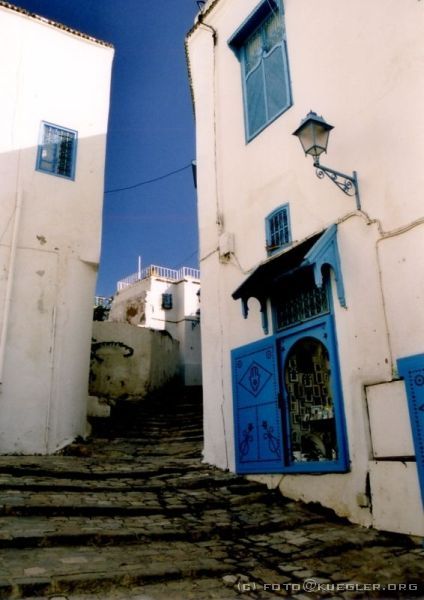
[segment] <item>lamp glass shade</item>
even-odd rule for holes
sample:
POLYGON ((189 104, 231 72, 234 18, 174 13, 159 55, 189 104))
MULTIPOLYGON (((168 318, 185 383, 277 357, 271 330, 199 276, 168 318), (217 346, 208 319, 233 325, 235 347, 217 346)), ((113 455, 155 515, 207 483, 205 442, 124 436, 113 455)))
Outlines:
POLYGON ((326 152, 328 143, 329 133, 333 127, 315 113, 311 111, 303 121, 297 130, 292 134, 298 137, 305 153, 311 155, 317 160, 321 153, 326 152))

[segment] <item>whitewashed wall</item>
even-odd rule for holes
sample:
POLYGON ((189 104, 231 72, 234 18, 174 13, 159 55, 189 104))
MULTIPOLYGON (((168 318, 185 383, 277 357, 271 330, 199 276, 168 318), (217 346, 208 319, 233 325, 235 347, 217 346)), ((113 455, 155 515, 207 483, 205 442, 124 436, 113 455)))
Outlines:
MULTIPOLYGON (((266 256, 264 219, 275 207, 289 202, 293 241, 298 241, 336 222, 348 309, 341 307, 334 293, 335 316, 351 466, 350 473, 314 476, 296 475, 264 478, 287 495, 307 501, 317 501, 356 522, 396 531, 424 534, 424 519, 419 507, 419 490, 414 462, 403 470, 397 464, 374 467, 373 445, 380 434, 368 420, 369 389, 374 389, 373 401, 385 391, 378 385, 393 381, 397 394, 401 385, 397 380, 396 359, 424 351, 422 258, 424 253, 422 188, 424 183, 424 120, 421 107, 424 85, 423 7, 420 2, 400 3, 395 0, 343 2, 336 0, 285 0, 285 8, 289 65, 292 84, 293 106, 246 145, 245 140, 240 65, 227 42, 258 4, 257 0, 222 0, 206 3, 204 16, 187 38, 190 76, 195 107, 197 140, 198 194, 202 293, 202 343, 204 398, 205 460, 224 468, 235 468, 230 353, 231 349, 263 338, 258 307, 252 298, 248 320, 242 319, 240 303, 232 300, 231 294, 266 256), (362 211, 355 211, 355 200, 347 197, 328 180, 319 181, 292 133, 311 108, 335 126, 323 164, 347 173, 358 170, 362 211), (235 249, 229 261, 219 258, 218 245, 222 233, 234 233, 235 249), (389 495, 397 480, 401 486, 412 486, 408 507, 389 495), (367 478, 376 483, 372 493, 373 513, 366 500, 367 478)), ((398 421, 398 437, 410 440, 410 423, 404 418, 398 421)), ((373 407, 377 422, 387 419, 384 403, 376 402, 373 407)), ((399 399, 405 415, 405 396, 399 399)))
POLYGON ((129 323, 105 322, 93 322, 93 337, 90 382, 90 395, 114 399, 122 398, 143 397, 148 393, 164 385, 177 375, 179 370, 179 343, 175 340, 165 331, 157 331, 128 324, 129 323))
POLYGON ((50 453, 71 441, 85 431, 93 297, 100 252, 101 222, 106 134, 109 104, 109 92, 113 49, 0 5, 0 176, 2 183, 0 190, 0 323, 6 339, 0 398, 0 453, 50 453), (78 131, 78 140, 75 182, 35 170, 41 121, 46 121, 78 131), (11 285, 10 313, 7 318, 6 293, 8 281, 11 285), (15 227, 16 259, 13 267, 11 250, 15 227))
POLYGON ((175 281, 153 275, 119 291, 113 299, 109 316, 109 320, 115 322, 125 322, 135 325, 169 332, 173 338, 179 342, 180 352, 180 373, 185 384, 191 386, 202 385, 201 370, 200 326, 198 322, 199 296, 200 282, 196 279, 189 278, 175 281), (164 293, 173 295, 172 309, 162 309, 162 297, 164 293))

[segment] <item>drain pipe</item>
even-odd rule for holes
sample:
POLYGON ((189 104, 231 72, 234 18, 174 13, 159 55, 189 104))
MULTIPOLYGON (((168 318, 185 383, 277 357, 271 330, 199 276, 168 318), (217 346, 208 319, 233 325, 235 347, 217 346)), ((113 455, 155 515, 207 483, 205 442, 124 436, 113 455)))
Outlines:
POLYGON ((9 327, 10 310, 12 293, 15 271, 16 254, 18 242, 18 238, 23 201, 23 191, 18 189, 15 210, 15 216, 13 228, 9 262, 8 275, 6 287, 5 304, 3 315, 3 325, 0 340, 0 393, 2 392, 3 376, 6 348, 7 335, 9 327))

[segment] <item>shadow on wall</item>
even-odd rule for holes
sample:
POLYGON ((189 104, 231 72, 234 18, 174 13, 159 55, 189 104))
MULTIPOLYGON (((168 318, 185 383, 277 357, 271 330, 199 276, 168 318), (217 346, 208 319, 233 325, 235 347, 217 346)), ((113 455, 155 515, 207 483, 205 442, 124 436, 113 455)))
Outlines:
POLYGON ((153 330, 130 325, 126 323, 104 322, 93 322, 93 331, 89 391, 90 395, 112 400, 123 399, 139 399, 144 397, 150 392, 160 388, 179 374, 179 343, 166 332, 153 330))
MULTIPOLYGON (((25 454, 52 453, 86 432, 86 399, 90 349, 90 335, 94 291, 100 254, 105 135, 86 137, 81 135, 78 140, 76 168, 71 177, 57 175, 54 170, 57 165, 53 160, 41 170, 36 170, 44 154, 35 147, 21 148, 17 151, 0 153, 1 190, 0 197, 0 318, 3 344, 0 354, 2 393, 0 412, 0 453, 25 454)), ((39 136, 38 123, 33 135, 39 136)))

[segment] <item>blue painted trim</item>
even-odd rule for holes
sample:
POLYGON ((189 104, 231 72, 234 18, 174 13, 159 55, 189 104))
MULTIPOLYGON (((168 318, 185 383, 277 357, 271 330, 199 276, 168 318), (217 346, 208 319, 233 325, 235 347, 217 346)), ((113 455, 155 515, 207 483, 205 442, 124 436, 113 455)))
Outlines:
POLYGON ((397 365, 399 373, 405 381, 405 386, 407 397, 413 438, 416 456, 417 469, 422 501, 424 506, 424 354, 420 354, 402 358, 397 360, 397 365))
POLYGON ((270 256, 284 248, 290 245, 292 241, 290 211, 289 204, 285 203, 274 210, 269 214, 265 217, 266 237, 267 252, 268 256, 270 256), (270 224, 272 219, 278 214, 284 211, 286 214, 288 230, 288 240, 284 243, 274 249, 268 250, 271 240, 271 231, 270 224))
POLYGON ((335 278, 337 293, 341 306, 347 307, 346 303, 343 279, 337 241, 337 225, 333 223, 325 232, 317 242, 305 256, 303 261, 302 266, 313 265, 315 282, 318 287, 323 286, 323 278, 322 269, 324 265, 329 265, 333 270, 335 278))
POLYGON ((78 131, 71 129, 46 121, 41 121, 38 146, 37 150, 36 165, 35 170, 39 172, 47 174, 67 180, 75 181, 78 135, 78 131), (52 127, 73 134, 74 136, 72 147, 72 168, 70 176, 64 175, 57 173, 53 170, 46 169, 41 167, 40 164, 42 160, 42 153, 44 145, 44 140, 45 126, 52 127))

